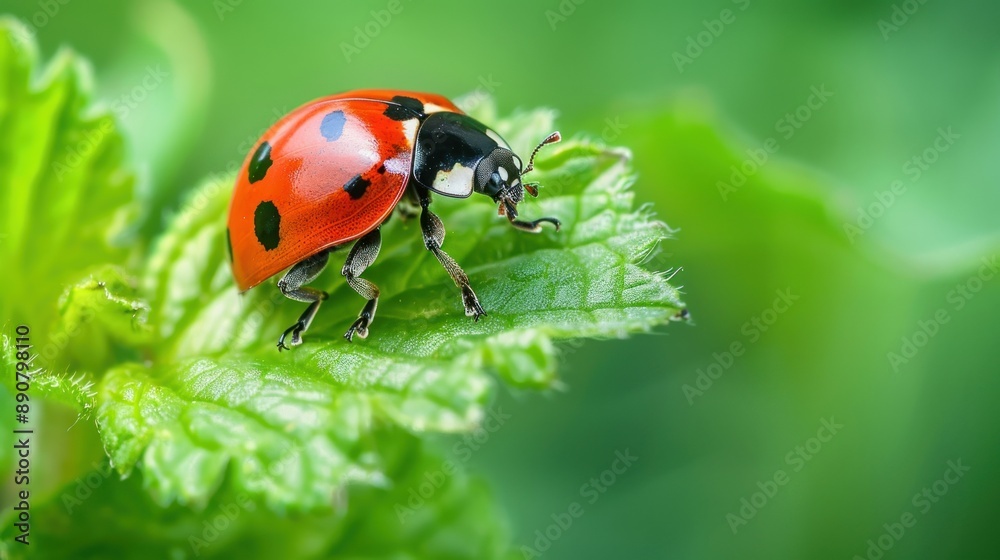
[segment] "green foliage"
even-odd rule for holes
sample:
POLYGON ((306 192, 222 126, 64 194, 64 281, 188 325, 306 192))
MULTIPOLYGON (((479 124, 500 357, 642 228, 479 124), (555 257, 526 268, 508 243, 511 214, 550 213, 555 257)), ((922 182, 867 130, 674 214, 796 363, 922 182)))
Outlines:
POLYGON ((69 51, 61 51, 40 76, 32 76, 37 56, 36 48, 21 24, 4 18, 0 22, 0 225, 0 260, 7 269, 18 273, 5 276, 5 288, 0 294, 0 311, 6 320, 21 322, 31 319, 33 329, 42 333, 54 315, 53 303, 65 287, 93 264, 121 261, 124 251, 113 246, 135 209, 129 204, 134 181, 132 173, 123 165, 124 144, 110 113, 89 107, 90 70, 87 64, 69 51))
MULTIPOLYGON (((204 508, 192 509, 176 504, 162 507, 144 491, 139 476, 119 481, 108 464, 100 465, 59 490, 57 497, 34 509, 32 515, 45 522, 35 522, 30 549, 45 558, 113 557, 117 559, 176 558, 306 558, 325 557, 348 558, 499 558, 508 545, 503 525, 487 522, 495 515, 489 492, 481 481, 470 479, 460 472, 442 474, 443 459, 427 452, 417 438, 407 434, 381 431, 376 434, 386 440, 387 477, 378 485, 351 485, 325 499, 339 507, 321 514, 279 517, 250 499, 248 494, 225 489, 214 495, 204 508), (426 482, 428 476, 437 476, 438 485, 417 502, 409 494, 426 482)), ((21 545, 7 545, 14 558, 29 557, 21 545)), ((5 528, 4 537, 10 538, 10 528, 5 528)))
MULTIPOLYGON (((16 318, 52 314, 53 322, 32 325, 46 334, 34 386, 49 403, 67 404, 96 425, 113 469, 81 499, 79 479, 37 508, 38 538, 45 550, 75 558, 115 549, 117 558, 146 557, 155 550, 169 550, 174 558, 203 552, 191 539, 217 510, 238 502, 242 514, 206 551, 206 555, 270 558, 278 554, 268 537, 286 531, 302 549, 288 552, 288 536, 282 537, 282 556, 372 558, 490 558, 502 555, 508 542, 484 485, 448 468, 419 438, 427 434, 476 430, 495 389, 494 374, 518 389, 556 388, 557 341, 585 337, 621 337, 669 322, 683 309, 677 290, 644 263, 671 231, 645 207, 635 208, 628 155, 579 138, 540 155, 535 179, 544 185, 539 200, 522 205, 524 216, 558 216, 564 229, 532 235, 513 230, 486 201, 438 200, 434 207, 450 231, 444 248, 464 266, 489 316, 476 323, 464 315, 458 290, 422 244, 418 225, 395 217, 384 229, 381 257, 365 275, 381 287, 383 298, 369 338, 349 344, 340 337, 364 302, 335 274, 337 262, 315 283, 332 293, 301 347, 283 354, 275 350, 276 337, 302 310, 268 283, 241 297, 231 280, 225 248, 225 220, 232 176, 214 177, 195 190, 141 265, 131 266, 110 241, 130 214, 131 175, 121 167, 121 140, 108 115, 87 116, 85 69, 72 55, 61 55, 35 89, 29 87, 34 47, 11 40, 17 26, 0 25, 0 72, 4 77, 0 114, 5 133, 0 144, 0 175, 3 179, 4 257, 25 270, 3 305, 16 318), (411 491, 439 471, 448 473, 430 496, 414 505, 411 491)), ((522 153, 554 129, 553 112, 539 109, 499 120, 491 103, 483 101, 477 111, 522 153)))
MULTIPOLYGON (((231 281, 225 254, 224 221, 230 177, 209 182, 197 191, 155 249, 143 278, 144 294, 154 303, 149 322, 156 331, 152 367, 131 363, 110 369, 100 382, 98 420, 108 452, 123 474, 141 460, 148 486, 161 502, 205 503, 229 471, 236 486, 280 509, 322 509, 329 494, 345 482, 383 477, 380 443, 369 436, 373 428, 388 423, 416 433, 469 431, 479 424, 492 387, 488 371, 495 371, 515 386, 546 388, 555 383, 555 339, 585 336, 619 336, 666 322, 681 309, 676 292, 661 276, 638 263, 669 233, 665 225, 650 218, 648 210, 634 211, 626 160, 584 143, 570 141, 554 158, 570 157, 576 168, 525 211, 564 218, 565 228, 533 237, 511 230, 489 204, 441 203, 440 216, 455 235, 446 240, 446 249, 465 266, 490 316, 476 324, 464 315, 455 285, 421 245, 418 224, 394 220, 385 228, 382 258, 365 274, 382 287, 383 299, 370 339, 347 344, 341 337, 363 303, 336 274, 327 274, 317 282, 332 293, 303 346, 283 355, 274 349, 274 340, 301 310, 301 305, 287 301, 269 284, 240 297, 231 281), (288 467, 275 475, 276 463, 288 467)), ((516 142, 540 137, 553 126, 547 112, 535 112, 496 124, 516 142)), ((538 173, 539 180, 556 179, 567 165, 538 173)))

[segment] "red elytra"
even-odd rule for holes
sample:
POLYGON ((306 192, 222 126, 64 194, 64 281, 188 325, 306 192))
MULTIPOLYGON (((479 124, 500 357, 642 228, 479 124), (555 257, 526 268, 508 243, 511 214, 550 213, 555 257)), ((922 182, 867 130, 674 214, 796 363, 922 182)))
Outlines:
POLYGON ((239 289, 245 291, 319 251, 360 238, 386 220, 403 195, 410 176, 417 128, 384 115, 387 101, 402 95, 421 101, 426 111, 462 111, 441 95, 385 90, 358 90, 317 99, 294 110, 270 127, 245 160, 238 174, 230 209, 228 227, 232 252, 232 270, 239 289), (277 238, 259 239, 255 231, 255 216, 259 214, 259 221, 275 220, 268 206, 261 207, 266 201, 278 208, 276 234, 261 223, 261 236, 275 234, 277 238), (269 163, 255 161, 254 156, 260 153, 264 141, 269 147, 269 163), (367 183, 362 196, 353 198, 349 187, 353 179, 355 187, 367 183), (337 117, 327 116, 343 112, 342 128, 337 134, 337 117), (251 183, 250 168, 255 162, 259 172, 251 183), (329 137, 323 135, 325 117, 327 121, 329 137))
POLYGON ((286 297, 311 304, 297 321, 280 336, 277 348, 284 349, 288 334, 293 346, 302 343, 301 334, 307 330, 327 292, 305 286, 319 275, 327 263, 329 252, 354 241, 342 271, 349 285, 368 301, 344 338, 366 337, 377 307, 379 288, 359 275, 376 259, 381 243, 380 228, 405 195, 421 212, 420 224, 425 247, 433 253, 460 289, 466 314, 477 320, 486 314, 460 266, 441 249, 445 232, 441 220, 429 210, 432 193, 463 199, 475 192, 489 196, 516 229, 538 233, 541 223, 560 224, 554 217, 527 222, 517 219, 517 206, 525 192, 537 196, 537 185, 521 183, 521 176, 531 171, 538 148, 561 139, 558 133, 550 134, 532 153, 527 167, 497 133, 464 113, 441 95, 393 90, 357 90, 314 100, 292 111, 267 130, 244 161, 238 175, 229 212, 227 236, 234 279, 242 292, 289 268, 277 285, 286 297))

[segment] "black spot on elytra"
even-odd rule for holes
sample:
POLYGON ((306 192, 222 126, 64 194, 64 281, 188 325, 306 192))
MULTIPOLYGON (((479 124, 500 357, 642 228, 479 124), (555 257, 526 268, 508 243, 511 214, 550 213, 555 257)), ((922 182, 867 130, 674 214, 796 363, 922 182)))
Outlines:
POLYGON ((424 105, 418 100, 410 97, 402 96, 395 96, 391 99, 391 103, 384 113, 385 116, 397 121, 403 121, 415 118, 420 118, 424 116, 424 105))
POLYGON ((377 170, 377 172, 380 174, 384 174, 386 170, 384 163, 382 166, 381 164, 377 170))
POLYGON ((342 134, 346 120, 344 112, 339 110, 326 114, 321 123, 320 129, 321 133, 328 142, 338 140, 342 134))
POLYGON ((277 208, 272 201, 263 201, 257 207, 254 214, 254 221, 255 235, 262 246, 268 251, 272 250, 278 246, 280 239, 279 233, 281 217, 277 208))
POLYGON ((343 188, 350 196, 350 198, 355 200, 360 198, 365 194, 366 190, 371 183, 367 180, 361 177, 361 175, 357 175, 348 182, 343 188))
POLYGON ((233 263, 233 252, 231 240, 231 232, 227 226, 226 233, 226 239, 229 261, 233 263))
POLYGON ((252 184, 264 178, 269 168, 273 163, 270 157, 271 147, 267 141, 263 141, 256 150, 251 158, 248 168, 248 180, 252 184))

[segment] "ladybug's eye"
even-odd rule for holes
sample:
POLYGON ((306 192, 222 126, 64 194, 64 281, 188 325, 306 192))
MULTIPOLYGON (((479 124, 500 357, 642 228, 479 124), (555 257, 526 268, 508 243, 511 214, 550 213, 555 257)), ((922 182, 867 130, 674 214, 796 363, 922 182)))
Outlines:
POLYGON ((476 170, 476 191, 495 198, 499 192, 507 188, 510 181, 519 178, 520 172, 512 158, 513 152, 504 148, 497 147, 486 157, 479 161, 476 170))

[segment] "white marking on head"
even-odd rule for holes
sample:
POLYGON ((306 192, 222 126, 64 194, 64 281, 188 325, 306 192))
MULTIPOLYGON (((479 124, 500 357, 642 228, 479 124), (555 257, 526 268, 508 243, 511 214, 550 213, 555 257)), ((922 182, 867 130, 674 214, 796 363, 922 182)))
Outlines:
POLYGON ((471 194, 473 190, 474 170, 456 163, 451 170, 444 170, 438 171, 433 182, 432 189, 442 194, 454 196, 467 196, 471 194))
POLYGON ((510 146, 506 142, 504 139, 491 129, 486 129, 486 135, 497 143, 501 147, 505 148, 509 150, 510 146))
POLYGON ((433 103, 424 103, 424 112, 427 114, 445 111, 450 112, 454 112, 441 106, 433 103))
POLYGON ((506 181, 508 181, 507 180, 509 176, 508 171, 502 166, 497 169, 497 171, 500 176, 501 180, 506 181))

